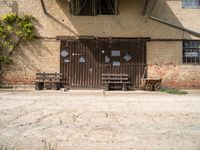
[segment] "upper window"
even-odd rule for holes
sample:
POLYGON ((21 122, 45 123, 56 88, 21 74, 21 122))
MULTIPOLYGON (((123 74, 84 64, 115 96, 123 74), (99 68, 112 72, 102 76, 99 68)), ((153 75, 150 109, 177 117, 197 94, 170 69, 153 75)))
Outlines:
POLYGON ((183 41, 183 63, 188 64, 200 64, 200 41, 190 40, 185 40, 187 41, 183 41))
POLYGON ((185 8, 200 8, 200 0, 182 0, 182 7, 185 8))
POLYGON ((97 14, 102 15, 114 15, 115 13, 115 0, 98 0, 97 9, 97 14))
POLYGON ((118 4, 118 0, 70 0, 70 5, 72 14, 77 15, 84 16, 88 16, 105 15, 113 15, 117 14, 118 4))

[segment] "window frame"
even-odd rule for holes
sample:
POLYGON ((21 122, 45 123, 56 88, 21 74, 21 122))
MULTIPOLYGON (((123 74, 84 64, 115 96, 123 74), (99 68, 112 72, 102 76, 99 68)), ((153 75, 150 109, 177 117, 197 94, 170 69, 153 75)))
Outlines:
POLYGON ((182 45, 183 43, 182 47, 183 45, 182 54, 182 63, 188 65, 200 65, 200 40, 183 40, 182 45), (198 53, 198 56, 196 57, 186 57, 185 55, 186 51, 188 53, 190 52, 194 54, 194 53, 198 53))
MULTIPOLYGON (((92 6, 88 6, 92 8, 89 9, 93 9, 90 11, 92 12, 88 11, 89 12, 91 13, 85 14, 84 15, 85 11, 82 15, 81 12, 81 10, 79 10, 80 5, 80 1, 76 0, 71 0, 70 5, 71 14, 75 16, 92 16, 105 15, 109 16, 112 15, 110 16, 114 15, 118 15, 118 11, 119 5, 118 7, 119 3, 118 0, 114 0, 114 4, 113 4, 114 6, 113 7, 114 11, 110 13, 99 13, 99 10, 103 9, 99 7, 101 7, 101 6, 99 1, 101 0, 88 0, 88 3, 92 6)), ((83 9, 84 9, 84 7, 80 8, 83 9)))
POLYGON ((182 0, 182 8, 187 9, 199 9, 200 7, 200 0, 192 0, 194 1, 190 0, 182 0), (194 4, 197 4, 198 2, 198 6, 194 4))

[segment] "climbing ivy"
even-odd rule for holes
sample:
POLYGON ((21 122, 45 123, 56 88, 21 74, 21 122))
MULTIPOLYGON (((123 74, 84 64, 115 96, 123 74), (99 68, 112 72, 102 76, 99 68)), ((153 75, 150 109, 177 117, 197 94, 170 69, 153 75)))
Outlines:
POLYGON ((2 16, 0 20, 0 71, 1 69, 3 64, 10 64, 12 61, 11 57, 13 53, 16 49, 19 44, 23 41, 27 41, 31 40, 35 37, 34 26, 32 23, 32 21, 34 18, 32 16, 26 15, 21 16, 16 14, 9 14, 2 16))

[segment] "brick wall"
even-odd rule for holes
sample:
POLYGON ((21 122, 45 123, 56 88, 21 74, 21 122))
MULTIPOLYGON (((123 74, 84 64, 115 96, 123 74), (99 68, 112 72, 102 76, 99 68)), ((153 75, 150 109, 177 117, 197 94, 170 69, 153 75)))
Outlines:
POLYGON ((16 84, 33 84, 35 79, 35 73, 38 72, 59 72, 60 62, 60 56, 59 49, 60 45, 59 41, 53 40, 45 40, 39 39, 41 40, 34 40, 31 42, 26 43, 22 43, 16 52, 13 56, 13 62, 12 64, 8 66, 4 66, 4 72, 2 76, 0 81, 1 83, 16 84))
POLYGON ((147 54, 148 74, 150 76, 158 76, 162 78, 163 80, 163 85, 168 87, 181 88, 191 89, 194 88, 199 89, 200 87, 200 66, 198 65, 186 65, 182 64, 182 42, 177 41, 179 42, 151 42, 147 44, 147 54))

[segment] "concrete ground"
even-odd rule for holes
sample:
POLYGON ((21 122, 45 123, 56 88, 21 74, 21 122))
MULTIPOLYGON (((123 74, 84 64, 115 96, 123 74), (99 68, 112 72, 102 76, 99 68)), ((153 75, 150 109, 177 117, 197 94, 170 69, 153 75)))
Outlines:
POLYGON ((17 150, 41 150, 45 148, 45 143, 50 144, 58 150, 200 150, 200 91, 189 91, 189 95, 172 95, 156 92, 144 92, 140 91, 126 92, 115 92, 89 91, 71 91, 67 92, 55 91, 5 91, 0 91, 0 144, 8 144, 10 148, 14 148, 17 150))

